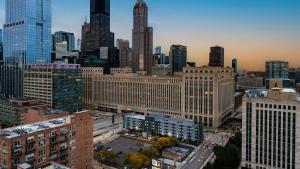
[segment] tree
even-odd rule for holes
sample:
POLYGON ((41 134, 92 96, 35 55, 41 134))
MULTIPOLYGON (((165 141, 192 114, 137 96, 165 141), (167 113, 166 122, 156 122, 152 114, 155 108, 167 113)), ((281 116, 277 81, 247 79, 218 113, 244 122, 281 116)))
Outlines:
POLYGON ((145 148, 145 149, 141 151, 141 155, 142 154, 149 158, 150 159, 156 158, 160 156, 158 155, 160 155, 158 150, 154 147, 147 147, 149 148, 145 148))
POLYGON ((99 157, 99 158, 102 163, 111 164, 115 162, 115 160, 118 156, 115 152, 111 151, 101 150, 103 151, 100 151, 97 153, 99 157))
POLYGON ((240 163, 241 159, 240 151, 238 147, 232 144, 230 144, 225 147, 217 146, 214 148, 214 152, 217 158, 214 164, 214 167, 212 168, 219 169, 234 169, 238 167, 240 163))
POLYGON ((133 169, 140 169, 145 167, 149 165, 150 163, 150 159, 144 155, 140 153, 130 153, 126 155, 125 159, 125 163, 128 168, 133 169))
POLYGON ((161 150, 165 148, 174 146, 178 144, 180 142, 174 137, 162 137, 158 138, 154 146, 159 150, 161 150))
POLYGON ((242 142, 242 133, 239 131, 235 133, 235 136, 230 139, 230 144, 234 144, 235 145, 239 148, 241 148, 242 142))

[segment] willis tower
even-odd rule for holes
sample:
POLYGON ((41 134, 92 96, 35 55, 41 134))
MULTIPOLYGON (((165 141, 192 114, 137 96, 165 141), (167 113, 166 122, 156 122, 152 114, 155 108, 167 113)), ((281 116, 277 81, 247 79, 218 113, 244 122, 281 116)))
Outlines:
POLYGON ((110 67, 118 67, 118 52, 114 45, 114 34, 110 30, 110 0, 90 0, 90 23, 85 22, 82 28, 82 32, 81 57, 82 59, 90 57, 95 57, 100 59, 99 66, 104 67, 106 73, 108 73, 110 67))

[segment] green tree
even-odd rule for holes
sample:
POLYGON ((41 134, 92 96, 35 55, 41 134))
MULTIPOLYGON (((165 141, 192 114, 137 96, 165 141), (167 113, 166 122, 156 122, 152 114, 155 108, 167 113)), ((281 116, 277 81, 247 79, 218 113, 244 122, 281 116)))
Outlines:
POLYGON ((165 148, 174 146, 178 144, 180 142, 174 137, 161 137, 159 138, 158 138, 154 146, 155 147, 159 150, 161 150, 165 148))
POLYGON ((240 151, 238 147, 232 144, 229 144, 229 145, 225 147, 217 146, 214 148, 214 152, 217 158, 214 164, 214 168, 218 169, 220 168, 225 169, 229 168, 234 169, 238 167, 240 163, 241 159, 240 151))
POLYGON ((140 169, 145 167, 149 165, 150 163, 150 159, 144 155, 140 153, 130 153, 126 155, 125 159, 125 163, 128 168, 133 169, 140 169))
POLYGON ((100 161, 103 163, 107 164, 111 164, 115 162, 115 160, 118 156, 115 152, 111 151, 101 150, 103 151, 100 151, 97 153, 100 161))
POLYGON ((154 147, 147 147, 149 148, 145 148, 145 149, 141 151, 141 155, 142 154, 146 156, 150 159, 156 158, 160 156, 158 155, 160 155, 158 150, 154 147))
POLYGON ((239 148, 241 148, 242 142, 242 133, 239 131, 235 133, 235 136, 231 138, 229 144, 234 144, 235 145, 239 148))

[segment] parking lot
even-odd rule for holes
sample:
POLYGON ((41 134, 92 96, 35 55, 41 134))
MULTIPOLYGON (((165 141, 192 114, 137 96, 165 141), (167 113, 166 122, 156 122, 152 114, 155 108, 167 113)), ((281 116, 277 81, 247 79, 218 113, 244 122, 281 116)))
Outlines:
POLYGON ((105 148, 110 150, 118 154, 119 155, 116 161, 117 165, 114 167, 120 166, 124 166, 124 159, 126 154, 129 153, 133 152, 137 152, 147 147, 150 147, 151 145, 146 143, 128 138, 127 137, 119 136, 113 140, 103 145, 105 148))

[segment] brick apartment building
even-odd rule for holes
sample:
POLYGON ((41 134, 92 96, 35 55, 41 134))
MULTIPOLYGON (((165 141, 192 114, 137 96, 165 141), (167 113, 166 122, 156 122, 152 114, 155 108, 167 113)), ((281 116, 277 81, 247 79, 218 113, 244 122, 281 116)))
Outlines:
POLYGON ((0 168, 11 169, 15 169, 21 165, 28 165, 32 168, 41 168, 49 164, 49 162, 56 162, 60 164, 65 165, 73 169, 92 169, 93 147, 93 136, 92 119, 90 116, 88 111, 82 111, 69 116, 36 123, 32 124, 24 125, 6 129, 0 131, 0 168))

